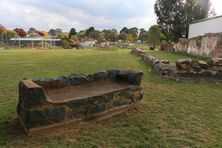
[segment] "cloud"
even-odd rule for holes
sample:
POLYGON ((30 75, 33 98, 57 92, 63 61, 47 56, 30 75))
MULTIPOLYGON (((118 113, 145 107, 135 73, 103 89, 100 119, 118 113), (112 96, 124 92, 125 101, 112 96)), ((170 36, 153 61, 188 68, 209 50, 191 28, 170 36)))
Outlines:
POLYGON ((9 28, 21 27, 27 29, 32 27, 48 31, 51 28, 60 28, 66 31, 68 31, 72 26, 78 30, 84 29, 93 26, 99 29, 111 28, 115 28, 120 29, 125 26, 128 27, 149 28, 149 26, 156 23, 155 15, 153 11, 153 7, 155 0, 120 0, 111 0, 107 1, 101 0, 83 0, 79 1, 59 0, 34 0, 30 1, 26 0, 19 0, 15 1, 5 0, 1 0, 0 7, 0 17, 1 23, 5 26, 9 28))

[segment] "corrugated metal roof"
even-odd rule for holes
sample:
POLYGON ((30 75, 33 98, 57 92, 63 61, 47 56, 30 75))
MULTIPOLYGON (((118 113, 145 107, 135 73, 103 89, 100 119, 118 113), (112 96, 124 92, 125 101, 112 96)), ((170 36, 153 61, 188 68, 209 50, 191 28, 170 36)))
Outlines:
POLYGON ((14 41, 20 41, 18 40, 23 41, 61 41, 61 39, 49 39, 45 38, 47 39, 43 38, 12 38, 9 40, 14 41))

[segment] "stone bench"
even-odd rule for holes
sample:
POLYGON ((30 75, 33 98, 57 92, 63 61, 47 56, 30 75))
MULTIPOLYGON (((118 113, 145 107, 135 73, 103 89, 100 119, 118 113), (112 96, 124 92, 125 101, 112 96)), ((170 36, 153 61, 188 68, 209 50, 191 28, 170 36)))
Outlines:
POLYGON ((143 98, 142 91, 140 84, 143 73, 139 71, 125 69, 109 69, 109 70, 87 75, 87 76, 80 74, 73 74, 67 77, 61 77, 53 79, 44 79, 22 80, 19 84, 19 101, 17 107, 17 111, 19 119, 28 135, 34 133, 37 131, 66 124, 71 122, 88 121, 88 120, 104 118, 121 112, 136 104, 143 98))

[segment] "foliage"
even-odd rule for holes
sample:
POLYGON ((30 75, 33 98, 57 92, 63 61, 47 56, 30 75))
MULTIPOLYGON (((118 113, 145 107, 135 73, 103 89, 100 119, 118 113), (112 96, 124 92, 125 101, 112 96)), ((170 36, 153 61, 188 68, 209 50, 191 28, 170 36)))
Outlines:
POLYGON ((118 40, 118 33, 116 29, 110 29, 106 30, 107 29, 103 30, 106 41, 112 41, 113 42, 118 40))
POLYGON ((0 37, 1 40, 5 40, 6 42, 12 38, 17 37, 17 33, 15 31, 11 30, 5 30, 4 32, 0 37))
POLYGON ((3 25, 0 24, 0 34, 2 34, 6 29, 3 25))
POLYGON ((127 41, 132 42, 134 42, 134 38, 132 34, 127 34, 127 41))
POLYGON ((27 35, 26 31, 22 30, 24 29, 19 28, 15 28, 14 30, 17 34, 18 36, 22 37, 26 37, 27 35))
POLYGON ((210 12, 210 5, 209 0, 182 0, 184 1, 178 0, 156 0, 155 7, 154 5, 155 12, 157 16, 157 22, 161 27, 163 30, 163 32, 169 40, 174 41, 178 41, 179 38, 184 37, 188 37, 188 28, 190 23, 194 21, 208 17, 208 15, 210 12))
POLYGON ((141 41, 143 44, 146 40, 147 42, 148 37, 148 33, 145 29, 141 28, 139 34, 138 39, 141 40, 141 41))
POLYGON ((162 35, 160 27, 159 25, 155 25, 151 26, 148 32, 148 37, 149 35, 148 42, 149 44, 153 44, 155 48, 155 45, 160 45, 161 41, 163 37, 163 33, 162 35))
POLYGON ((76 36, 77 34, 76 30, 73 28, 71 28, 69 34, 69 38, 73 37, 71 36, 76 36))
POLYGON ((93 31, 95 31, 95 28, 93 27, 89 27, 86 31, 85 35, 86 37, 90 37, 90 33, 93 31))
POLYGON ((36 29, 34 28, 29 28, 28 33, 27 31, 28 34, 35 33, 36 29))
POLYGON ((120 31, 119 35, 119 39, 123 40, 123 41, 127 40, 128 41, 133 42, 137 41, 138 35, 138 28, 134 27, 129 29, 127 27, 123 27, 120 31))
POLYGON ((127 39, 127 33, 123 31, 121 32, 120 32, 119 36, 118 36, 120 40, 124 41, 124 43, 127 39))
POLYGON ((62 35, 62 29, 56 28, 58 29, 51 29, 48 31, 48 35, 49 35, 53 38, 58 38, 61 33, 62 35))

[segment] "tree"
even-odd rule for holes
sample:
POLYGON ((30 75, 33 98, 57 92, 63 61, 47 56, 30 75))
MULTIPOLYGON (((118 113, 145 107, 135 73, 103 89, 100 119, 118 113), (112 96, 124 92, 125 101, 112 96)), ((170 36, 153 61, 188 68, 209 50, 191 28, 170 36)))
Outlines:
POLYGON ((34 28, 29 28, 28 33, 27 31, 28 34, 35 33, 36 29, 34 28))
POLYGON ((131 34, 133 38, 133 41, 131 42, 135 42, 137 40, 138 36, 138 28, 134 27, 132 28, 131 28, 128 30, 128 34, 131 34))
POLYGON ((107 29, 103 30, 105 38, 107 41, 112 41, 113 42, 118 40, 118 33, 116 29, 110 29, 106 30, 107 29))
POLYGON ((127 39, 127 33, 123 31, 119 34, 118 38, 119 36, 119 39, 125 42, 127 39))
POLYGON ((162 37, 163 39, 163 34, 161 32, 160 26, 158 25, 154 25, 150 27, 148 33, 148 37, 149 35, 148 39, 148 43, 151 44, 155 47, 155 46, 160 44, 161 42, 162 37))
POLYGON ((27 34, 24 30, 20 28, 17 28, 13 30, 17 33, 18 36, 22 37, 26 37, 27 35, 27 34))
POLYGON ((69 38, 73 37, 71 36, 76 36, 77 34, 76 30, 73 28, 71 28, 69 34, 69 38))
POLYGON ((17 35, 17 33, 15 31, 11 30, 5 30, 4 33, 2 33, 1 37, 0 35, 1 40, 5 40, 6 42, 12 38, 16 37, 17 35))
POLYGON ((139 34, 138 39, 141 40, 142 43, 146 41, 147 41, 148 37, 148 33, 145 29, 141 28, 139 34))
POLYGON ((78 38, 83 39, 86 37, 86 31, 84 30, 82 30, 78 32, 78 38))
POLYGON ((127 27, 123 27, 120 31, 120 35, 122 32, 128 33, 128 29, 129 30, 127 27))
POLYGON ((184 37, 188 37, 188 28, 190 23, 194 21, 208 17, 210 13, 210 4, 209 0, 160 0, 156 0, 156 2, 154 6, 155 12, 157 16, 157 22, 160 26, 161 27, 163 32, 167 37, 170 40, 174 41, 178 41, 179 38, 184 37))
POLYGON ((95 30, 95 28, 93 27, 89 27, 86 31, 85 35, 87 36, 85 37, 89 37, 91 32, 95 30))
POLYGON ((4 26, 0 24, 0 34, 3 34, 6 30, 6 28, 4 26))
POLYGON ((56 31, 54 29, 50 29, 48 32, 49 35, 54 36, 56 35, 56 31))
POLYGON ((98 37, 97 40, 99 43, 104 42, 105 41, 105 37, 104 32, 100 32, 98 37))
POLYGON ((127 41, 132 42, 134 41, 134 38, 132 34, 127 34, 127 41))

